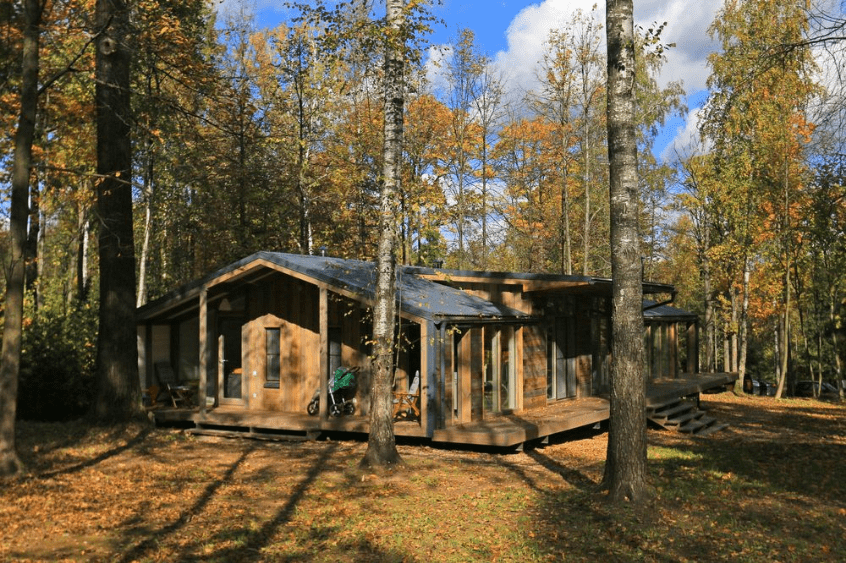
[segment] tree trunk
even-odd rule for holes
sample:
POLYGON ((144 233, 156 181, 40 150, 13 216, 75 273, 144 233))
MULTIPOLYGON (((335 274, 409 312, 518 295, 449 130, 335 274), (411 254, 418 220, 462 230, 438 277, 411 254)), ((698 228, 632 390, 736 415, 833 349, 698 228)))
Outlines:
POLYGON ((703 291, 705 298, 704 306, 705 310, 705 368, 707 373, 714 373, 716 370, 716 337, 715 314, 714 298, 712 288, 712 284, 710 262, 707 252, 709 241, 706 233, 706 239, 705 246, 701 254, 701 273, 703 284, 703 291))
POLYGON ((745 378, 748 348, 748 314, 749 306, 750 262, 747 256, 744 260, 744 265, 742 289, 743 294, 741 308, 739 327, 740 352, 738 364, 738 370, 739 376, 735 386, 735 391, 743 393, 743 382, 745 378))
POLYGON ((638 203, 637 159, 633 86, 635 73, 633 18, 633 0, 608 0, 606 13, 607 33, 608 104, 607 108, 610 173, 611 244, 612 258, 612 344, 613 354, 611 378, 609 439, 603 484, 609 491, 611 502, 643 502, 647 496, 647 459, 642 291, 640 248, 637 219, 638 203))
POLYGON ((76 297, 81 302, 87 302, 90 288, 89 284, 88 263, 90 222, 88 216, 88 211, 85 203, 77 201, 77 229, 78 243, 76 251, 76 297))
POLYGON ((142 193, 144 198, 145 215, 144 219, 143 238, 139 263, 138 283, 136 305, 138 308, 147 303, 148 296, 147 281, 147 264, 149 260, 150 249, 153 225, 153 188, 154 158, 152 153, 154 149, 152 140, 148 139, 147 144, 147 164, 143 179, 142 193))
POLYGON ((789 336, 790 330, 790 318, 791 296, 789 274, 789 269, 785 274, 785 300, 783 313, 780 320, 781 327, 779 344, 780 354, 778 358, 779 363, 778 370, 778 385, 775 397, 779 399, 785 396, 789 362, 789 352, 790 340, 789 336))
MULTIPOLYGON (((572 275, 571 238, 569 220, 569 200, 567 192, 567 181, 568 179, 567 166, 566 162, 562 164, 562 183, 560 195, 561 199, 561 215, 562 213, 561 228, 561 274, 572 275)), ((566 155, 566 145, 562 152, 566 155)))
POLYGON ((40 304, 40 297, 38 289, 38 279, 39 267, 38 252, 41 226, 40 219, 40 192, 37 178, 33 178, 33 182, 30 182, 29 208, 28 212, 29 216, 28 233, 25 248, 24 260, 25 262, 25 286, 27 291, 33 292, 37 295, 35 301, 36 307, 40 304))
MULTIPOLYGON (((591 209, 590 186, 591 181, 590 156, 590 147, 588 111, 588 107, 586 104, 584 120, 585 123, 583 133, 584 137, 583 144, 584 160, 583 164, 584 168, 583 177, 585 193, 584 208, 584 217, 583 230, 584 228, 582 275, 588 276, 590 270, 589 265, 591 218, 591 209)), ((586 93, 583 99, 587 99, 586 93)))
MULTIPOLYGON (((846 394, 846 387, 844 384, 838 337, 838 330, 831 330, 831 340, 834 358, 835 368, 840 398, 843 399, 846 394)), ((836 290, 834 286, 831 286, 829 292, 829 321, 834 327, 836 319, 836 290)))
POLYGON ((97 393, 92 409, 93 418, 102 422, 126 420, 140 413, 140 387, 138 378, 135 315, 135 267, 132 212, 130 113, 130 48, 126 43, 129 37, 129 10, 123 0, 97 0, 95 18, 99 33, 96 58, 97 166, 97 207, 99 215, 100 303, 97 360, 97 393))
POLYGON ((386 0, 386 18, 388 22, 385 63, 385 102, 383 164, 383 183, 380 201, 380 236, 378 250, 376 301, 373 324, 375 347, 375 359, 370 392, 371 401, 370 430, 367 449, 361 462, 361 467, 384 467, 402 462, 396 448, 392 416, 393 351, 396 301, 396 263, 397 215, 403 135, 403 117, 404 95, 403 89, 404 53, 403 29, 404 25, 404 0, 386 0))
POLYGON ((0 369, 0 476, 12 476, 21 472, 22 466, 15 449, 15 431, 17 396, 22 340, 22 328, 25 274, 24 254, 27 237, 28 195, 32 163, 32 149, 37 111, 41 6, 40 0, 26 0, 24 7, 25 13, 20 114, 15 140, 9 228, 10 232, 10 248, 5 266, 6 286, 2 356, 2 365, 0 369))

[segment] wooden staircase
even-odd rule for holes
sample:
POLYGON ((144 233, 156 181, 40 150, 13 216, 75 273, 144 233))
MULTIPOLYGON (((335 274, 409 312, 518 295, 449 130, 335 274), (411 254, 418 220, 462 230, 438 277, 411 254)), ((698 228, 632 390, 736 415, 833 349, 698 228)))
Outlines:
POLYGON ((720 423, 714 418, 699 410, 692 401, 681 398, 677 398, 660 403, 651 404, 647 406, 647 418, 665 429, 688 433, 698 436, 707 436, 728 427, 728 423, 720 423))

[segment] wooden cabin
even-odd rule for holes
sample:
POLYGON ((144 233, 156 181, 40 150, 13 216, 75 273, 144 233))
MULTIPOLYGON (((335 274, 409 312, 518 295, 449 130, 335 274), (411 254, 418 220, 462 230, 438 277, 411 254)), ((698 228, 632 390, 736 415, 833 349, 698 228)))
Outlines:
MULTIPOLYGON (((171 370, 181 386, 192 390, 193 405, 153 409, 158 421, 184 420, 206 429, 236 428, 256 433, 283 432, 313 437, 325 432, 368 432, 369 407, 371 311, 374 305, 376 268, 371 262, 260 251, 138 309, 139 367, 142 388, 162 390, 161 371, 171 370), (339 366, 358 367, 354 413, 337 417, 329 415, 330 377, 339 366), (317 415, 308 415, 308 406, 315 394, 319 399, 317 415)), ((418 412, 405 412, 395 421, 395 434, 446 442, 510 446, 607 419, 610 357, 610 279, 576 276, 461 271, 401 266, 397 272, 397 355, 394 391, 407 392, 415 375, 419 375, 418 412)), ((644 293, 665 299, 645 304, 645 331, 652 380, 678 382, 670 392, 681 396, 727 383, 730 375, 699 375, 696 353, 686 353, 682 370, 678 327, 684 325, 686 350, 696 350, 696 316, 669 306, 674 289, 666 284, 644 283, 644 293)))

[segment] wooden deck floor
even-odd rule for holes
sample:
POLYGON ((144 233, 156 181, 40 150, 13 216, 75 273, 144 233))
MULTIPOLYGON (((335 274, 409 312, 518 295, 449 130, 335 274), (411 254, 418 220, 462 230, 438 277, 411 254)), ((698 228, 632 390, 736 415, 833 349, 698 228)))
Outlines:
POLYGON ((648 406, 657 404, 681 397, 699 394, 708 390, 716 389, 734 383, 738 378, 738 373, 709 373, 711 374, 683 375, 675 379, 654 380, 647 383, 646 400, 648 406))
POLYGON ((561 401, 551 404, 544 408, 520 413, 503 415, 473 423, 435 430, 432 442, 450 443, 502 447, 511 447, 573 429, 595 424, 609 419, 609 405, 608 400, 598 397, 587 398, 561 401))
MULTIPOLYGON (((511 447, 566 431, 602 422, 609 418, 610 407, 607 397, 588 397, 550 403, 546 408, 493 417, 474 423, 434 430, 432 442, 501 447, 511 447)), ((369 419, 364 416, 344 416, 325 420, 305 414, 264 411, 245 411, 233 406, 222 406, 207 409, 204 414, 195 409, 156 408, 150 411, 158 423, 192 422, 196 429, 238 431, 257 436, 287 436, 314 439, 326 432, 369 433, 369 419)), ((653 405, 672 399, 696 394, 735 382, 737 374, 704 374, 676 379, 647 382, 646 405, 653 405)), ((394 426, 395 436, 425 438, 424 430, 417 421, 398 420, 394 426)))

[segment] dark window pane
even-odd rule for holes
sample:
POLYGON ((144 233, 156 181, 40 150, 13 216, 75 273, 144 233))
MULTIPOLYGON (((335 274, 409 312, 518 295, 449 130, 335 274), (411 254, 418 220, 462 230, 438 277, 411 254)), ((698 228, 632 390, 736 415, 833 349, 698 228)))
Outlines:
POLYGON ((280 378, 281 365, 280 360, 280 329, 276 328, 266 329, 266 382, 278 382, 280 378))

